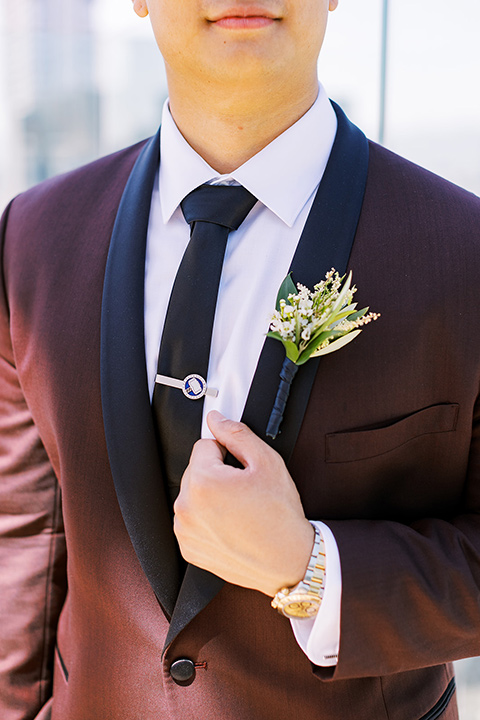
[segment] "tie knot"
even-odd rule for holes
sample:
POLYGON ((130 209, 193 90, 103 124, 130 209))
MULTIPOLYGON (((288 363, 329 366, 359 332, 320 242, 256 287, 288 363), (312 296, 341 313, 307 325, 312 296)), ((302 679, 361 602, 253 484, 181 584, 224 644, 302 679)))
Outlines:
POLYGON ((241 186, 205 185, 200 186, 187 195, 180 204, 186 221, 191 225, 195 222, 210 222, 227 228, 231 231, 237 229, 241 224, 255 204, 257 200, 248 190, 241 186))

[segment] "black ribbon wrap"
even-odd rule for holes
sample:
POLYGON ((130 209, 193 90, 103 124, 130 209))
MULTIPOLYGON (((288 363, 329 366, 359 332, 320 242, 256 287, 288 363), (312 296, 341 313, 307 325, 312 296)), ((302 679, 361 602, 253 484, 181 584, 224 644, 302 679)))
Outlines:
POLYGON ((292 383, 299 368, 293 361, 285 357, 280 374, 280 381, 276 397, 267 427, 266 435, 274 440, 279 433, 279 429, 283 418, 292 383))

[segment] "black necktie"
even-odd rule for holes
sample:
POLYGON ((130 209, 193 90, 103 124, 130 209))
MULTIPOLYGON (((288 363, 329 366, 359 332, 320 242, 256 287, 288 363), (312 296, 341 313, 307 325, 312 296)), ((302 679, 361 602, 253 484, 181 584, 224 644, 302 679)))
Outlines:
POLYGON ((200 437, 204 397, 208 368, 211 338, 222 266, 229 232, 238 228, 257 201, 244 187, 202 185, 184 198, 181 204, 183 213, 191 229, 190 240, 176 276, 169 303, 160 348, 157 373, 167 379, 155 384, 153 404, 163 463, 172 503, 178 494, 181 478, 188 463, 193 445, 200 437), (181 380, 181 387, 162 383, 181 380))

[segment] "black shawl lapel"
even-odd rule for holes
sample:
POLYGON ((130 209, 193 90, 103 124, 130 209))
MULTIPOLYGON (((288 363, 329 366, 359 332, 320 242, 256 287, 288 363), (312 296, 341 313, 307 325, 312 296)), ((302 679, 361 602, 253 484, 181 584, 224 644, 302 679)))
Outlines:
MULTIPOLYGON (((341 109, 333 103, 338 120, 337 134, 328 163, 290 268, 294 282, 300 282, 312 289, 333 266, 342 275, 346 271, 360 215, 365 190, 368 166, 368 142, 363 133, 349 121, 341 109)), ((284 353, 280 342, 267 338, 264 345, 241 420, 279 452, 287 464, 291 456, 302 422, 320 358, 312 359, 299 369, 289 398, 280 433, 275 440, 268 439, 265 434, 269 416, 275 400, 284 353)), ((178 598, 165 645, 165 649, 185 626, 211 601, 225 582, 211 574, 189 565, 178 598)))
POLYGON ((101 351, 101 387, 105 432, 110 463, 118 499, 127 530, 142 567, 159 601, 168 615, 172 615, 180 582, 178 548, 173 533, 172 520, 165 492, 152 417, 146 369, 144 343, 144 286, 146 238, 153 185, 159 163, 159 133, 145 146, 136 162, 128 181, 118 210, 107 261, 102 306, 101 351))

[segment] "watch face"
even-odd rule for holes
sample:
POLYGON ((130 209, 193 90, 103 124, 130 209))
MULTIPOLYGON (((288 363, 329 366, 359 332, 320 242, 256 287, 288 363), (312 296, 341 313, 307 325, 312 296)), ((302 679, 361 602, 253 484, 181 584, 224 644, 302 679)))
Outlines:
POLYGON ((319 609, 321 604, 319 599, 303 598, 298 598, 296 599, 292 597, 286 601, 284 605, 282 602, 282 611, 285 616, 295 618, 307 618, 315 616, 319 609))

